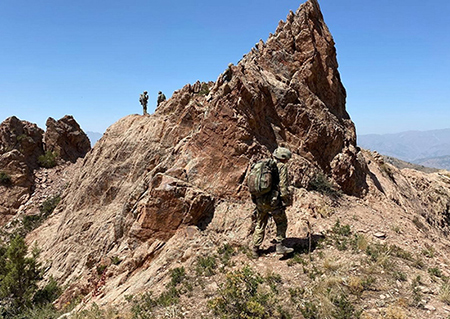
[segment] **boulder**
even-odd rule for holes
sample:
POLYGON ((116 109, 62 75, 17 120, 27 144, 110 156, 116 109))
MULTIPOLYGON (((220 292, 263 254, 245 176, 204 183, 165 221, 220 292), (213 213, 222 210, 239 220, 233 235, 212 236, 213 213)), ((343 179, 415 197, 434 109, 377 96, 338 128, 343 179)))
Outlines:
POLYGON ((90 142, 88 137, 80 127, 73 117, 69 115, 67 115, 57 121, 49 116, 46 123, 47 129, 44 135, 44 139, 45 151, 55 152, 58 158, 67 161, 74 162, 79 158, 84 157, 91 148, 90 142))
POLYGON ((13 116, 8 118, 0 124, 0 154, 6 153, 14 149, 18 150, 23 156, 27 164, 32 168, 37 168, 37 160, 39 156, 43 154, 43 137, 44 131, 35 124, 25 121, 19 120, 17 117, 13 116))

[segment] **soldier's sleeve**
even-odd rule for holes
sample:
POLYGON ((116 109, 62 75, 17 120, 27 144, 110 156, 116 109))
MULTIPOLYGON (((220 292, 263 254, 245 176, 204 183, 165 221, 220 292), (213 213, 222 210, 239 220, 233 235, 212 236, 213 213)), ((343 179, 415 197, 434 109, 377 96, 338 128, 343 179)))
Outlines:
POLYGON ((289 177, 288 172, 287 165, 281 163, 278 165, 279 177, 279 187, 280 195, 282 199, 286 199, 289 198, 290 194, 289 189, 289 177))

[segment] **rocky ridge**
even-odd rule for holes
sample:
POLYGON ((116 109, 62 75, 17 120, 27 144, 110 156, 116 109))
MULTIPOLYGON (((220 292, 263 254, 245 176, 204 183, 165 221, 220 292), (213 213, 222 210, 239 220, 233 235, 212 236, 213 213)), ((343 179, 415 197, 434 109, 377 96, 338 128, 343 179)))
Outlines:
MULTIPOLYGON (((192 267, 199 256, 206 256, 226 242, 235 247, 247 247, 249 242, 250 217, 253 207, 245 186, 245 179, 251 163, 269 155, 277 146, 286 146, 294 152, 290 167, 294 188, 294 205, 287 210, 289 222, 288 235, 292 244, 305 242, 308 232, 324 236, 338 220, 343 224, 351 224, 353 232, 365 235, 373 241, 389 242, 409 251, 421 251, 430 243, 436 246, 437 258, 428 261, 429 267, 439 265, 446 276, 450 274, 448 253, 448 219, 450 198, 449 177, 445 172, 427 174, 409 169, 397 169, 375 154, 357 148, 354 125, 345 109, 346 92, 340 80, 333 39, 325 24, 317 0, 309 0, 283 21, 265 43, 261 42, 230 69, 231 78, 220 75, 216 82, 186 85, 149 116, 130 115, 111 125, 92 151, 77 163, 60 203, 48 221, 28 236, 28 241, 37 243, 42 249, 42 260, 46 261, 47 277, 51 276, 67 288, 59 301, 60 306, 77 298, 103 305, 124 304, 125 295, 135 295, 150 290, 161 292, 167 283, 169 270, 179 266, 192 267), (311 182, 319 175, 326 176, 332 189, 342 192, 341 197, 328 196, 310 189, 311 182), (101 278, 97 275, 100 266, 106 267, 101 278)), ((246 262, 262 272, 281 271, 283 280, 293 285, 298 281, 308 286, 307 275, 300 265, 292 267, 274 256, 268 238, 265 243, 266 255, 254 262, 241 255, 234 258, 236 267, 246 262)), ((185 318, 197 318, 199 309, 208 315, 207 296, 215 290, 213 281, 201 299, 183 304, 185 318)), ((380 306, 375 295, 369 292, 361 302, 367 315, 389 305, 380 306)), ((445 312, 443 303, 434 294, 422 305, 430 305, 442 316, 445 312)), ((351 263, 331 247, 324 252, 340 264, 351 263)), ((414 308, 407 313, 413 318, 420 318, 424 310, 414 308)), ((362 263, 351 262, 353 275, 362 269, 362 263)), ((436 291, 438 286, 428 279, 421 283, 436 291)), ((407 294, 405 286, 397 288, 400 296, 407 294)), ((317 262, 323 262, 319 253, 311 252, 317 262)), ((384 297, 390 290, 380 286, 384 297)), ((274 234, 272 224, 267 238, 274 234)))
POLYGON ((45 132, 35 124, 20 120, 13 115, 0 124, 0 172, 9 177, 9 183, 0 185, 0 225, 4 224, 9 220, 19 211, 21 206, 27 203, 35 189, 40 187, 39 179, 35 182, 36 177, 40 174, 39 158, 47 152, 55 153, 55 163, 62 165, 67 161, 74 162, 79 158, 85 156, 90 149, 90 144, 89 140, 72 116, 66 116, 57 121, 50 117, 47 122, 47 128, 45 132))

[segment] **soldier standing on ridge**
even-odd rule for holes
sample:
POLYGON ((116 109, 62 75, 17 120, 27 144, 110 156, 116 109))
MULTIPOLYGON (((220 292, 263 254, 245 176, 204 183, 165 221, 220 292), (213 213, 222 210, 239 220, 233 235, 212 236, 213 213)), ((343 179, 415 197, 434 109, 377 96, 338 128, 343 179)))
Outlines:
POLYGON ((147 105, 149 97, 147 94, 147 91, 144 91, 140 96, 139 101, 143 108, 143 115, 147 115, 147 105))
POLYGON ((158 92, 157 103, 157 108, 162 102, 166 101, 166 96, 160 91, 158 92))
POLYGON ((224 82, 229 82, 231 80, 233 72, 232 73, 232 68, 233 64, 229 62, 228 67, 225 71, 222 78, 224 82))
POLYGON ((287 225, 287 220, 285 208, 291 204, 291 195, 289 189, 289 180, 287 164, 292 155, 289 149, 283 147, 279 147, 274 151, 273 156, 276 160, 275 176, 271 191, 259 197, 252 196, 252 200, 256 205, 256 225, 253 237, 253 244, 252 253, 254 258, 258 258, 260 254, 260 246, 264 240, 265 232, 269 217, 272 216, 276 224, 277 231, 276 244, 276 253, 284 255, 292 253, 295 249, 284 247, 283 242, 286 237, 287 225))

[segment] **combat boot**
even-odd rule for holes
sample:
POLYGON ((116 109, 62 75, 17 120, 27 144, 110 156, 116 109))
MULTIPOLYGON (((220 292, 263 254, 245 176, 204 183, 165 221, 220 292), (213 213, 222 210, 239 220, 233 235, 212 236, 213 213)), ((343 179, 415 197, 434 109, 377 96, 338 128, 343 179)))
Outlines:
POLYGON ((253 246, 252 251, 252 255, 253 259, 258 259, 260 255, 260 251, 259 246, 253 246))
POLYGON ((294 250, 295 249, 286 247, 281 243, 277 243, 276 246, 276 254, 282 255, 286 255, 293 252, 294 250))

